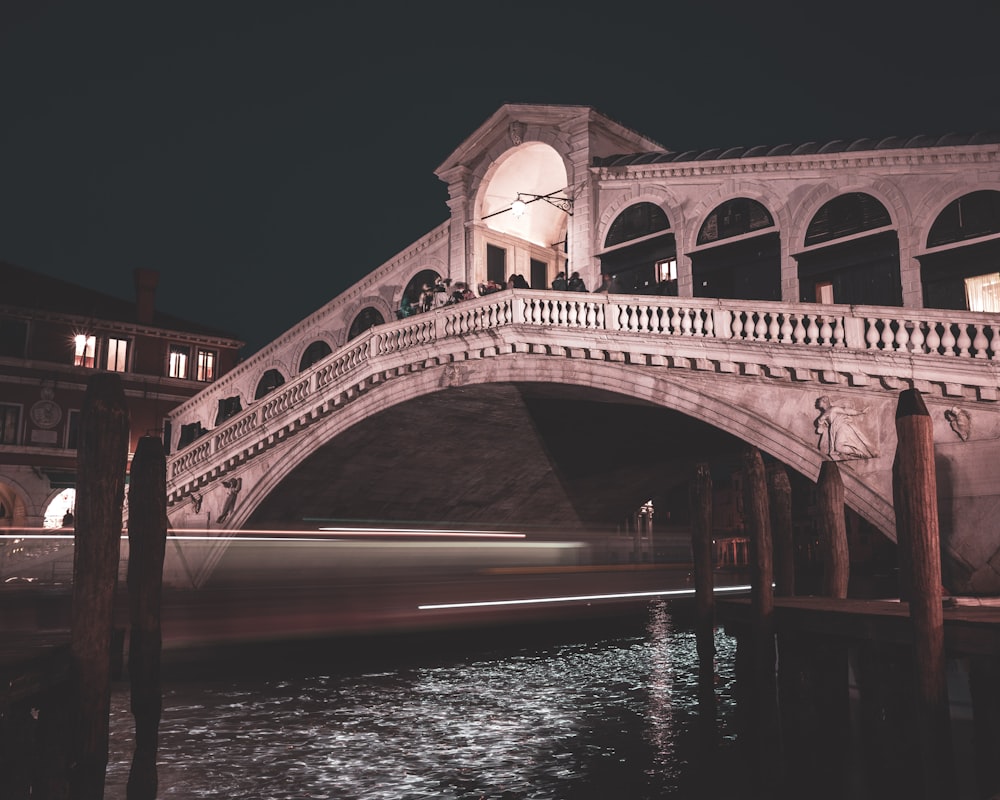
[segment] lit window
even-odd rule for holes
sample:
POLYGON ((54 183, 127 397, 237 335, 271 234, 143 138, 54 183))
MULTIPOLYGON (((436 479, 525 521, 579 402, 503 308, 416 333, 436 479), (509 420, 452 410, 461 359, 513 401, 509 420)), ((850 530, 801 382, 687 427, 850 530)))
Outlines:
POLYGON ((126 371, 127 359, 128 341, 124 339, 113 338, 108 338, 107 345, 106 370, 120 372, 126 371))
POLYGON ((964 280, 968 310, 980 312, 1000 312, 1000 273, 991 273, 967 278, 964 280))
POLYGON ((74 365, 90 368, 95 367, 96 337, 93 335, 77 334, 74 339, 75 351, 74 365))
POLYGON ((168 376, 174 378, 188 378, 188 372, 189 348, 176 345, 171 345, 170 350, 169 357, 168 376))
POLYGON ((9 404, 0 404, 0 444, 11 445, 17 445, 18 439, 20 424, 20 406, 9 404))
POLYGON ((656 275, 657 282, 669 281, 677 279, 677 262, 676 258, 670 258, 656 262, 656 275))
POLYGON ((832 282, 820 282, 816 284, 816 302, 823 304, 831 304, 835 303, 833 286, 832 282))
POLYGON ((197 381, 208 382, 215 380, 217 354, 213 351, 203 350, 198 350, 197 355, 197 381))

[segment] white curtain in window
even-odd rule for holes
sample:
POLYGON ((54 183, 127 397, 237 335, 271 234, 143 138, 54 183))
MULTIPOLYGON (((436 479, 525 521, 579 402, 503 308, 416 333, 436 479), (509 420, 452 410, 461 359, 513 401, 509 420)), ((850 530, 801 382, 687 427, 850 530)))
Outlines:
POLYGON ((1000 312, 1000 272, 987 274, 966 278, 965 283, 967 306, 970 311, 991 312, 1000 312))

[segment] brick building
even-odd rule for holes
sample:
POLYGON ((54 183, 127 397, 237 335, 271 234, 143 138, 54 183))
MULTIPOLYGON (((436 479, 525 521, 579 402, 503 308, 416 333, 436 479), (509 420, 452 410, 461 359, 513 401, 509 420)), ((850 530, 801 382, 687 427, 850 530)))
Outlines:
POLYGON ((130 413, 130 460, 140 435, 169 434, 168 413, 179 404, 237 365, 243 343, 233 335, 156 310, 154 299, 160 274, 147 268, 134 270, 134 302, 4 263, 0 263, 0 525, 5 528, 60 526, 65 509, 72 509, 76 476, 78 427, 88 380, 98 369, 120 373, 130 413))

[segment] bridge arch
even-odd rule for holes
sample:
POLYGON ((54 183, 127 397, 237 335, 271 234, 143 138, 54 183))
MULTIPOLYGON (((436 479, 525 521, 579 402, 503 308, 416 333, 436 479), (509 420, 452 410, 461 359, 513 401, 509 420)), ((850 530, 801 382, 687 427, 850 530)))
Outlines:
MULTIPOLYGON (((295 468, 332 439, 375 414, 421 397, 488 384, 544 383, 618 396, 624 401, 641 403, 681 412, 755 446, 813 481, 817 478, 823 458, 818 448, 815 430, 817 387, 802 388, 776 409, 766 403, 755 409, 744 402, 744 393, 722 391, 684 371, 651 374, 648 370, 608 361, 586 360, 569 368, 565 362, 546 356, 531 357, 520 354, 432 367, 408 376, 396 389, 369 389, 340 412, 314 425, 310 434, 267 459, 267 465, 246 492, 226 527, 239 527, 248 521, 257 507, 295 468)), ((894 538, 892 501, 885 497, 885 481, 873 476, 882 466, 868 461, 855 466, 841 465, 847 504, 888 536, 894 538)))

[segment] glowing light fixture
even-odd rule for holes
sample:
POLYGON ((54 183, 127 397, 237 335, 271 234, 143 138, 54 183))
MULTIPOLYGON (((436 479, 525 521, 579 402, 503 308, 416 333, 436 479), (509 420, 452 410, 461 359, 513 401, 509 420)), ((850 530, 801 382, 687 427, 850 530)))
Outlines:
POLYGON ((549 204, 572 216, 574 202, 573 198, 560 195, 566 190, 560 189, 544 195, 522 192, 517 192, 516 197, 509 207, 500 210, 484 216, 483 220, 501 214, 510 212, 516 218, 521 218, 526 211, 526 206, 540 200, 549 204))

